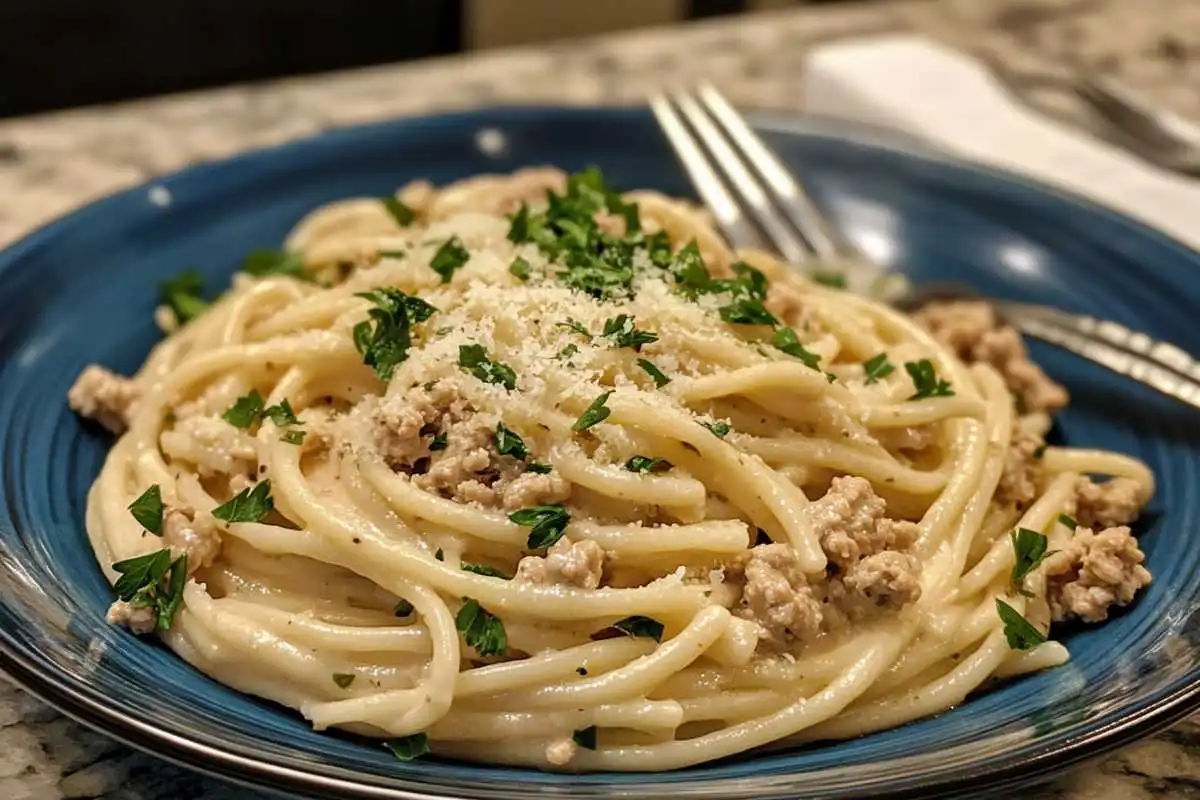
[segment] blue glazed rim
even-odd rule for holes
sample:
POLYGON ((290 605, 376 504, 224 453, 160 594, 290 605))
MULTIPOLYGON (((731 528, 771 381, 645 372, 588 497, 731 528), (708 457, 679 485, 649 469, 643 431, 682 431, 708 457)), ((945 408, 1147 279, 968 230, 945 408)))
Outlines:
MULTIPOLYGON (((0 665, 18 684, 62 712, 125 743, 187 767, 249 786, 323 797, 399 798, 417 800, 462 796, 490 798, 590 796, 634 798, 669 793, 695 798, 780 797, 803 791, 806 797, 936 797, 983 789, 997 793, 1050 776, 1168 726, 1200 708, 1200 670, 1193 670, 1165 691, 1133 706, 1126 715, 1096 724, 1081 733, 1031 745, 1013 736, 1011 752, 982 761, 969 742, 937 752, 896 758, 873 764, 869 776, 856 766, 853 783, 838 778, 837 769, 708 780, 662 778, 653 782, 632 780, 608 785, 580 779, 579 783, 531 784, 513 780, 464 785, 410 775, 392 777, 359 775, 334 765, 312 765, 302 771, 263 751, 253 757, 234 752, 218 738, 191 739, 124 712, 81 677, 41 668, 18 639, 0 626, 0 665)), ((864 148, 893 151, 917 161, 953 169, 957 178, 1039 205, 1050 199, 1060 209, 1109 224, 1159 252, 1200 265, 1198 254, 1163 233, 1088 200, 1014 174, 961 162, 896 134, 819 119, 757 115, 756 126, 771 132, 845 141, 864 148)), ((182 182, 230 180, 243 170, 277 171, 297 155, 316 157, 387 137, 400 139, 419 130, 458 125, 482 126, 516 122, 592 119, 613 125, 645 116, 644 109, 512 107, 391 121, 344 129, 184 170, 151 182, 168 186, 182 182)), ((71 227, 118 211, 145 196, 146 184, 103 199, 35 231, 0 254, 0 275, 71 227)))

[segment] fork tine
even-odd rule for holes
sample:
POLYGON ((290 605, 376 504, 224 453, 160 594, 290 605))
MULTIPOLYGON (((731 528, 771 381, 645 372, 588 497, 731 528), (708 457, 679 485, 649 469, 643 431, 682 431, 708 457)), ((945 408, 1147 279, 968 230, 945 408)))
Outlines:
POLYGON ((847 252, 844 241, 818 209, 791 172, 766 145, 728 101, 711 83, 705 81, 698 86, 697 93, 701 102, 727 135, 775 193, 780 206, 820 260, 833 260, 847 252))
POLYGON ((763 186, 749 170, 718 128, 688 92, 675 92, 674 98, 681 112, 711 154, 718 169, 722 171, 768 238, 788 263, 799 263, 809 260, 811 255, 803 240, 796 235, 768 198, 763 186))
POLYGON ((729 243, 735 247, 756 247, 761 245, 761 241, 736 202, 714 170, 700 147, 664 94, 658 94, 650 99, 651 110, 696 189, 715 218, 729 243))

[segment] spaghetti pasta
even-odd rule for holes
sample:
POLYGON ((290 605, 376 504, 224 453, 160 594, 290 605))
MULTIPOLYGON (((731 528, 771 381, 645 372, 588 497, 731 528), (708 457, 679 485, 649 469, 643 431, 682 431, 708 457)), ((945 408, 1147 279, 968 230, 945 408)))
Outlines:
POLYGON ((730 252, 700 210, 650 192, 617 194, 592 169, 573 176, 543 168, 434 187, 412 183, 390 198, 334 202, 300 220, 281 253, 259 252, 210 308, 178 285, 156 316, 170 331, 132 380, 90 366, 70 393, 71 406, 120 433, 89 496, 86 525, 98 559, 119 595, 108 616, 139 634, 155 632, 182 657, 229 686, 296 708, 315 725, 384 738, 401 758, 424 753, 558 769, 668 770, 774 743, 851 736, 946 710, 988 679, 1052 667, 1069 656, 1046 636, 1052 623, 1072 617, 1096 622, 1151 580, 1127 525, 1154 491, 1151 472, 1128 456, 1044 445, 1049 416, 1066 395, 1028 361, 1018 338, 973 303, 925 309, 914 317, 801 276, 763 252, 730 252))

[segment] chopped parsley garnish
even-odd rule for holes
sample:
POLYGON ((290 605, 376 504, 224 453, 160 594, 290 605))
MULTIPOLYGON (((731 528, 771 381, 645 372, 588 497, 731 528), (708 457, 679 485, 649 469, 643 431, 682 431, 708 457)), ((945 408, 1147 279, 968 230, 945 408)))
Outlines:
POLYGON ((187 577, 187 557, 185 553, 172 562, 170 549, 164 549, 114 563, 112 567, 120 576, 113 587, 119 599, 139 608, 149 607, 155 611, 157 628, 168 629, 182 601, 182 596, 187 577))
POLYGON ((934 366, 930 360, 923 359, 916 362, 906 362, 904 366, 913 382, 916 392, 909 400, 943 396, 951 396, 955 394, 949 383, 937 377, 934 366))
POLYGON ((731 426, 727 423, 721 420, 717 420, 712 422, 701 422, 700 424, 719 438, 724 438, 731 430, 731 426))
POLYGON ((415 214, 411 208, 394 196, 387 196, 380 199, 380 201, 386 211, 397 223, 400 227, 405 227, 411 224, 415 218, 415 214))
POLYGON ((222 414, 222 418, 236 427, 242 429, 249 429, 262 417, 264 400, 257 390, 253 390, 248 394, 238 398, 228 410, 222 414))
POLYGON ((885 352, 882 352, 862 363, 864 369, 865 383, 869 385, 873 384, 893 373, 896 367, 889 361, 885 352))
POLYGON ((658 334, 636 328, 634 318, 625 314, 607 319, 603 328, 602 335, 612 340, 615 347, 630 347, 636 352, 640 352, 642 346, 659 340, 658 334))
POLYGON ((1043 459, 1048 446, 1047 444, 1043 444, 1036 448, 1032 455, 1033 459, 1043 459))
POLYGON ((308 279, 301 256, 297 253, 270 249, 257 249, 249 253, 242 262, 241 271, 259 277, 274 275, 286 275, 304 280, 308 279))
POLYGON ((133 517, 144 529, 153 534, 161 537, 163 533, 163 522, 164 508, 159 484, 153 484, 127 507, 133 517))
POLYGON ((546 463, 535 461, 527 461, 527 471, 537 474, 550 474, 553 470, 552 465, 546 463))
POLYGON ((845 273, 829 270, 817 270, 810 275, 810 279, 814 282, 818 284, 833 288, 844 289, 847 287, 847 279, 845 273))
POLYGON ((270 495, 270 479, 263 481, 252 487, 246 488, 225 503, 219 506, 212 511, 213 516, 228 523, 258 522, 265 518, 274 508, 274 502, 270 495))
POLYGON ((443 243, 435 253, 429 266, 441 276, 442 283, 448 283, 456 271, 468 262, 470 255, 465 248, 456 234, 443 243))
POLYGON ((624 468, 628 471, 638 473, 649 473, 665 471, 671 469, 673 465, 667 460, 660 458, 635 455, 625 463, 624 468))
POLYGON ((523 282, 529 281, 531 274, 531 264, 525 259, 517 256, 509 266, 509 272, 518 279, 523 282))
POLYGON ((390 287, 380 287, 374 290, 356 295, 371 301, 376 306, 368 311, 369 320, 356 324, 353 329, 353 341, 365 364, 373 369, 378 377, 385 382, 390 380, 396 367, 407 359, 409 349, 412 345, 411 332, 412 325, 425 321, 438 310, 419 298, 390 287))
POLYGON ((395 617, 400 618, 407 617, 414 613, 414 606, 409 602, 405 600, 399 600, 392 610, 395 617))
POLYGON ((445 450, 448 445, 446 432, 441 432, 433 436, 429 446, 430 451, 436 451, 445 450))
POLYGON ((571 318, 567 318, 565 321, 556 323, 556 327, 563 327, 568 329, 583 336, 586 341, 591 342, 593 337, 586 327, 579 322, 571 318))
POLYGON ((583 729, 573 731, 572 740, 579 747, 593 751, 597 749, 597 727, 594 725, 583 729))
POLYGON ((464 603, 457 614, 455 620, 457 629, 464 633, 466 643, 473 648, 482 656, 502 656, 507 650, 507 635, 501 620, 484 609, 475 599, 465 598, 464 603))
POLYGON ((516 375, 512 368, 500 362, 494 362, 489 359, 483 346, 476 344, 470 345, 460 345, 458 364, 465 371, 484 382, 503 386, 511 392, 516 387, 516 375))
POLYGON ((570 516, 567 510, 560 505, 542 505, 521 509, 508 515, 509 520, 518 525, 531 528, 527 541, 528 548, 534 550, 550 547, 564 535, 570 516))
POLYGON ((686 295, 694 299, 698 294, 710 292, 713 281, 703 259, 696 241, 692 240, 676 254, 673 269, 676 285, 686 295))
POLYGON ((771 345, 788 355, 799 359, 805 366, 815 370, 820 369, 820 357, 804 348, 800 342, 794 329, 790 327, 781 327, 776 329, 770 341, 771 345))
POLYGON ((555 358, 560 359, 567 359, 579 353, 579 348, 574 343, 570 343, 555 354, 555 358))
POLYGON ((426 754, 430 751, 427 735, 423 733, 418 733, 385 741, 382 746, 391 751, 397 760, 407 762, 426 754))
POLYGON ((1065 514, 1060 514, 1057 519, 1062 524, 1074 531, 1078 526, 1077 520, 1065 514))
POLYGON ((287 430, 280 438, 280 440, 286 443, 296 445, 301 445, 305 439, 306 432, 302 430, 287 430))
POLYGON ((278 404, 263 409, 262 416, 270 420, 280 427, 285 427, 289 425, 296 425, 301 424, 290 405, 289 401, 285 398, 278 404))
POLYGON ((1048 538, 1039 532, 1024 528, 1019 528, 1009 533, 1015 555, 1015 562, 1010 575, 1011 584, 1021 595, 1032 596, 1023 589, 1023 582, 1027 575, 1037 568, 1047 556, 1051 554, 1047 550, 1048 538))
POLYGON ((611 410, 606 407, 606 403, 613 391, 606 391, 596 397, 588 407, 572 426, 572 430, 579 432, 583 431, 598 424, 610 416, 611 410))
POLYGON ((649 375, 657 388, 661 388, 669 383, 671 379, 654 364, 648 360, 640 357, 637 361, 637 365, 649 375))
POLYGON ((1004 624, 1003 630, 1010 648, 1015 650, 1028 651, 1047 641, 1047 637, 1031 624, 1015 609, 997 597, 995 601, 998 614, 1004 624))
POLYGON ((187 270, 172 278, 159 284, 160 301, 172 310, 177 321, 182 324, 202 314, 209 308, 210 304, 200 296, 203 286, 203 279, 196 270, 187 270))
POLYGON ((725 322, 735 324, 768 325, 778 324, 776 318, 768 311, 760 300, 749 298, 742 298, 718 309, 720 317, 725 322))
POLYGON ((505 427, 502 423, 498 423, 495 433, 495 444, 497 452, 501 455, 509 455, 520 460, 526 459, 528 455, 528 449, 519 435, 505 427))
POLYGON ((333 673, 332 678, 334 682, 339 688, 346 689, 352 684, 356 676, 351 673, 333 673))
POLYGON ((511 577, 500 571, 488 565, 476 563, 463 562, 461 566, 461 570, 484 576, 509 580, 511 577))
POLYGON ((612 627, 624 633, 629 636, 651 638, 660 643, 664 630, 664 625, 653 618, 635 615, 620 620, 614 623, 612 627))

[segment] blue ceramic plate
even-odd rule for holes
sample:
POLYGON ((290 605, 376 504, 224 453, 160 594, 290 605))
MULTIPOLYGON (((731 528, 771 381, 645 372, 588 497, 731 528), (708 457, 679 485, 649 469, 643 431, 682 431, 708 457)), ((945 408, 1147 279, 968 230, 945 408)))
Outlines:
MULTIPOLYGON (((546 162, 573 170, 596 162, 615 184, 689 195, 689 186, 647 111, 638 110, 503 109, 387 123, 350 130, 189 170, 92 205, 32 235, 0 256, 0 666, 54 706, 127 742, 190 766, 250 784, 337 797, 646 797, 677 791, 696 798, 870 796, 957 791, 986 784, 999 790, 1036 779, 1165 726, 1200 706, 1199 551, 1191 546, 1200 510, 1200 426, 1194 413, 1069 355, 1035 345, 1035 357, 1072 391, 1074 402, 1058 423, 1064 440, 1132 453, 1152 465, 1161 485, 1142 535, 1155 581, 1130 610, 1102 626, 1069 633, 1071 664, 1007 684, 940 716, 853 741, 749 756, 669 774, 563 776, 435 760, 398 764, 382 747, 312 730, 293 712, 226 690, 157 645, 106 626, 102 618, 112 595, 93 559, 83 528, 85 495, 110 442, 74 419, 63 399, 74 377, 90 361, 132 372, 159 336, 151 321, 158 281, 194 265, 216 286, 225 284, 246 250, 277 243, 302 213, 348 195, 381 195, 419 175, 437 182, 546 162)), ((1200 255, 1122 216, 1023 180, 963 164, 875 134, 802 120, 758 118, 767 140, 810 181, 813 193, 860 247, 921 281, 956 279, 995 295, 1038 301, 1114 319, 1200 353, 1200 255)))

